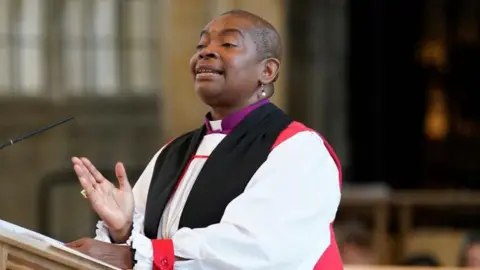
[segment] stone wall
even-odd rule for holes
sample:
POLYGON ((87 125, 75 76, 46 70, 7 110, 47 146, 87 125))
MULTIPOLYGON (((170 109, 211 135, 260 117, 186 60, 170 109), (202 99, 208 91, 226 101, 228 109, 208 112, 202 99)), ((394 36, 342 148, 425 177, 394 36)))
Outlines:
POLYGON ((94 98, 73 99, 56 103, 44 100, 12 99, 0 99, 0 138, 5 141, 70 116, 74 116, 75 120, 4 149, 0 152, 0 215, 2 219, 33 229, 39 229, 38 203, 41 180, 48 176, 53 179, 57 173, 66 172, 73 181, 67 185, 60 186, 53 191, 53 215, 49 217, 54 236, 64 240, 90 234, 93 230, 92 223, 92 214, 88 205, 79 194, 80 188, 72 173, 70 157, 74 155, 89 157, 102 170, 112 170, 116 161, 123 161, 131 171, 141 170, 164 142, 158 118, 158 104, 155 98, 110 98, 106 99, 94 98))

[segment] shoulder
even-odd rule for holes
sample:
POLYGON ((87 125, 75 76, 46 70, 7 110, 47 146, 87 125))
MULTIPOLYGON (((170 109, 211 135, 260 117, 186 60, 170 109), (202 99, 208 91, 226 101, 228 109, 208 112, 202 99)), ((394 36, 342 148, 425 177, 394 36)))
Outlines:
POLYGON ((333 148, 324 138, 321 134, 302 123, 294 121, 280 133, 272 148, 272 154, 281 152, 281 154, 290 152, 301 152, 305 155, 312 157, 313 156, 321 157, 333 160, 338 170, 341 171, 341 166, 340 161, 333 148))
POLYGON ((293 121, 280 133, 272 147, 272 150, 276 148, 280 145, 286 143, 284 142, 292 143, 292 141, 295 143, 299 143, 306 146, 309 143, 313 143, 314 145, 319 144, 324 144, 324 140, 322 136, 317 132, 312 129, 313 128, 308 127, 301 122, 293 121))
POLYGON ((291 154, 302 152, 311 152, 309 155, 321 152, 327 151, 323 138, 319 134, 313 130, 306 127, 303 124, 299 123, 299 125, 293 123, 280 133, 271 149, 271 154, 287 151, 293 153, 291 154))

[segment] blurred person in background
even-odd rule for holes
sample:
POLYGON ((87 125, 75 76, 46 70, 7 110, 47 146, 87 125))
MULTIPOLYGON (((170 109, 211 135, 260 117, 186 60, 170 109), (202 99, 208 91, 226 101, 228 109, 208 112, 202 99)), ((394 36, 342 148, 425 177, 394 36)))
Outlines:
POLYGON ((401 264, 403 266, 419 266, 436 267, 440 267, 441 265, 438 259, 434 256, 430 254, 426 253, 421 253, 417 254, 413 254, 408 256, 407 257, 401 264))
POLYGON ((361 229, 353 229, 349 231, 347 230, 343 239, 340 244, 340 248, 341 252, 342 260, 344 264, 357 265, 372 265, 376 262, 372 246, 372 236, 367 232, 361 229))
POLYGON ((274 93, 274 83, 278 77, 281 60, 281 44, 279 35, 272 25, 256 15, 239 9, 226 13, 210 22, 203 30, 191 61, 191 69, 196 92, 211 109, 202 127, 176 138, 157 152, 132 190, 123 165, 119 162, 115 168, 120 187, 113 186, 87 158, 73 158, 74 169, 92 207, 100 215, 96 239, 85 238, 68 244, 68 246, 121 268, 150 269, 283 269, 320 269, 339 270, 343 268, 332 227, 340 200, 341 171, 340 164, 332 149, 321 136, 301 123, 293 121, 268 100, 274 93))
POLYGON ((461 249, 460 253, 459 266, 464 267, 480 267, 480 232, 476 231, 470 231, 465 234, 464 240, 461 249))

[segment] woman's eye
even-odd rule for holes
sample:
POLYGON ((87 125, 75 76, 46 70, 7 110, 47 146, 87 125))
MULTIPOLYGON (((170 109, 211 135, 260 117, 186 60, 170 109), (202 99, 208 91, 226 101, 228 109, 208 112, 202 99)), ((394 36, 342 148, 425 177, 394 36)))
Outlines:
POLYGON ((200 44, 196 46, 197 51, 198 50, 202 49, 206 47, 205 45, 200 44))
POLYGON ((235 47, 237 46, 231 43, 225 43, 221 45, 224 47, 231 48, 233 47, 235 47))

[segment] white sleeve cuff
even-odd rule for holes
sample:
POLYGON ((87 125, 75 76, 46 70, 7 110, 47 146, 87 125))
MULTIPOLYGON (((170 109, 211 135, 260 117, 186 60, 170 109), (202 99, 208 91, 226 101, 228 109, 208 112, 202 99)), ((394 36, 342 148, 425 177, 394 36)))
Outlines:
MULTIPOLYGON (((135 210, 133 220, 133 226, 131 234, 126 244, 132 247, 136 251, 135 256, 136 263, 133 270, 153 269, 153 247, 150 239, 144 235, 144 215, 136 211, 135 210)), ((104 242, 111 243, 111 239, 109 233, 107 225, 103 221, 99 221, 97 224, 96 235, 95 239, 104 242)))
MULTIPOLYGON (((131 246, 132 242, 136 235, 140 234, 144 234, 143 230, 144 222, 144 215, 139 213, 140 212, 135 211, 134 213, 133 220, 133 227, 129 237, 126 242, 127 245, 131 246)), ((101 221, 98 221, 96 225, 96 237, 93 239, 109 243, 112 243, 108 227, 105 222, 101 221)))
POLYGON ((111 243, 111 239, 109 233, 107 225, 102 221, 98 221, 96 225, 96 235, 95 240, 103 241, 104 242, 111 243))
POLYGON ((132 242, 132 248, 135 249, 135 257, 136 263, 133 269, 138 270, 153 269, 153 248, 151 240, 142 234, 137 234, 134 238, 132 242))
POLYGON ((135 257, 136 263, 133 269, 136 270, 153 269, 153 248, 151 240, 144 235, 144 215, 139 213, 135 210, 133 221, 133 225, 132 232, 130 237, 127 241, 127 244, 131 246, 135 251, 135 257))

